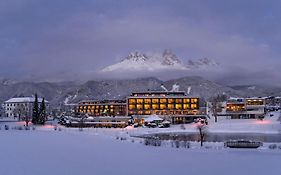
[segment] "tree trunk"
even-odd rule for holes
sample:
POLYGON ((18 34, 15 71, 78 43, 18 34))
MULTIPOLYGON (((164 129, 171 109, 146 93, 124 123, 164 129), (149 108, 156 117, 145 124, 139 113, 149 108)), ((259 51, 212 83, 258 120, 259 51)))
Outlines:
POLYGON ((200 143, 201 147, 203 147, 203 143, 204 135, 202 131, 202 128, 199 128, 200 136, 200 143))
POLYGON ((214 115, 215 119, 215 122, 217 122, 217 114, 214 115))

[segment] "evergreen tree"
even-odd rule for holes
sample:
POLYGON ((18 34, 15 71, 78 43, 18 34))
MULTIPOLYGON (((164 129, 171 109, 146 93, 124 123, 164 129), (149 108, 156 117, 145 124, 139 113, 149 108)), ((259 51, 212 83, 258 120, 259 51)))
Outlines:
POLYGON ((35 100, 33 106, 32 121, 33 124, 38 124, 39 120, 39 113, 38 102, 38 98, 36 93, 35 96, 35 100))
POLYGON ((46 109, 45 100, 43 97, 43 99, 40 106, 39 122, 39 124, 40 124, 44 125, 46 121, 46 109))

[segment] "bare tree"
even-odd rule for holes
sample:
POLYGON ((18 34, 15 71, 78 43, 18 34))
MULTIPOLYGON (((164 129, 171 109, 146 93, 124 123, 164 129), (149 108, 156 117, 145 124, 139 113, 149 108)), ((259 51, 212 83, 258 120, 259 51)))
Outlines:
POLYGON ((23 104, 19 104, 14 108, 13 112, 16 117, 18 117, 18 120, 21 121, 21 117, 22 117, 26 114, 26 110, 24 105, 23 104))
POLYGON ((227 97, 226 95, 218 95, 215 97, 211 98, 211 110, 215 119, 215 122, 217 122, 218 116, 218 112, 221 112, 222 104, 223 101, 226 101, 227 97))
POLYGON ((29 109, 29 107, 28 107, 23 104, 19 104, 13 111, 13 113, 17 116, 19 121, 25 121, 25 126, 29 126, 28 125, 30 121, 31 120, 29 116, 28 116, 30 112, 29 109))
POLYGON ((200 144, 202 148, 203 144, 206 133, 207 128, 206 127, 206 120, 204 119, 200 119, 199 121, 198 119, 197 126, 198 131, 199 129, 200 143, 200 144))

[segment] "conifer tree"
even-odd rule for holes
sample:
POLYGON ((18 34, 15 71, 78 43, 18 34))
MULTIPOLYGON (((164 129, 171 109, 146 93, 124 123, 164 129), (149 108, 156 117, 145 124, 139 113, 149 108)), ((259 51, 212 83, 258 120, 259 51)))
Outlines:
POLYGON ((39 120, 39 124, 40 124, 44 125, 46 121, 46 109, 45 100, 43 97, 43 99, 40 106, 39 120))
POLYGON ((38 102, 38 98, 36 93, 35 96, 35 100, 33 106, 32 121, 33 124, 38 124, 39 120, 39 113, 38 102))

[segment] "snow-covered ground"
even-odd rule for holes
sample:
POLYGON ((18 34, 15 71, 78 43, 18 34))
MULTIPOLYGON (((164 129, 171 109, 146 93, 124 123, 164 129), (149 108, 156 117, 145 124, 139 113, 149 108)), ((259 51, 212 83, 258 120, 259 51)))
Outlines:
MULTIPOLYGON (((211 133, 257 133, 272 134, 276 134, 281 133, 281 124, 279 119, 280 117, 280 111, 275 111, 277 112, 272 112, 273 116, 271 116, 267 114, 264 120, 252 119, 228 119, 225 117, 220 117, 218 118, 218 122, 215 123, 213 119, 208 120, 209 124, 207 126, 207 131, 211 133)), ((132 135, 149 134, 155 133, 178 132, 198 132, 197 127, 198 126, 194 123, 190 124, 178 125, 173 125, 169 128, 130 128, 129 126, 128 133, 129 131, 132 135)))
POLYGON ((180 174, 186 174, 199 175, 203 174, 226 175, 248 174, 263 175, 280 175, 281 170, 280 163, 281 152, 278 150, 249 150, 215 149, 180 149, 165 147, 147 147, 137 142, 126 141, 122 141, 106 137, 99 132, 97 133, 88 134, 87 130, 81 132, 77 130, 69 130, 55 131, 51 129, 45 128, 33 131, 17 130, 1 130, 0 135, 1 140, 0 148, 1 152, 0 161, 1 165, 0 172, 1 175, 53 175, 116 174, 159 174, 163 175, 180 174))
MULTIPOLYGON (((50 125, 46 125, 42 127, 37 127, 36 130, 17 130, 11 129, 17 125, 23 125, 23 122, 9 122, 5 123, 1 123, 0 137, 1 141, 0 148, 1 152, 0 157, 0 175, 48 175, 107 174, 159 174, 163 175, 178 174, 184 174, 199 175, 203 174, 226 175, 248 174, 263 175, 281 175, 280 161, 281 155, 281 143, 277 143, 277 149, 267 149, 270 143, 266 143, 264 147, 257 149, 244 150, 240 149, 228 149, 223 147, 223 143, 205 143, 203 148, 199 148, 199 143, 195 142, 191 142, 191 148, 177 148, 165 145, 160 147, 144 146, 142 139, 130 137, 130 135, 136 134, 179 131, 184 132, 192 132, 196 131, 194 124, 186 124, 184 131, 180 125, 173 126, 170 128, 137 128, 127 127, 126 129, 90 128, 86 128, 81 131, 76 128, 68 128, 60 127, 62 131, 54 130, 54 126, 50 125), (4 124, 10 125, 10 129, 6 130, 2 129, 4 124), (126 138, 122 142, 120 138, 126 138)), ((213 123, 211 120, 208 127, 209 132, 237 132, 276 133, 280 131, 279 113, 275 112, 273 117, 267 116, 264 121, 252 120, 237 120, 219 119, 219 123, 213 123)))

